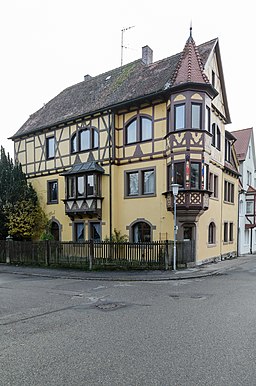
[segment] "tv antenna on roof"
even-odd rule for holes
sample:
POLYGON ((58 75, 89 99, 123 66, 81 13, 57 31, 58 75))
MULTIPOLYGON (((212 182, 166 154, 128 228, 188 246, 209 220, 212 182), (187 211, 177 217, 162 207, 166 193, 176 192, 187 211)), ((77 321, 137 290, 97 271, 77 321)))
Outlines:
POLYGON ((123 49, 125 48, 129 48, 125 46, 124 46, 123 42, 123 38, 124 32, 135 27, 136 26, 129 26, 131 27, 123 28, 121 31, 121 68, 123 64, 123 49))

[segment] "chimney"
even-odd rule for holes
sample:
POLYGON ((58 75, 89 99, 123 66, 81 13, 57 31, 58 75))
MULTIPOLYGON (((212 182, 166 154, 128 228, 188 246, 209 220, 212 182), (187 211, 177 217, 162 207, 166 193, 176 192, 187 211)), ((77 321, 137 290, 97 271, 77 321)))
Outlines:
POLYGON ((92 78, 91 77, 88 73, 87 75, 84 76, 84 81, 86 81, 92 78))
POLYGON ((142 48, 142 60, 144 64, 148 65, 152 63, 153 61, 153 50, 147 45, 143 47, 142 48))

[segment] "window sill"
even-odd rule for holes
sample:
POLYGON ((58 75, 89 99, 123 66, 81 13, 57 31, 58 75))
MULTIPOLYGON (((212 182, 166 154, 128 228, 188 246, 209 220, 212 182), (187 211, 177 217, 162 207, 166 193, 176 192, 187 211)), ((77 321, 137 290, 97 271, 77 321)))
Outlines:
POLYGON ((145 198, 156 197, 156 196, 155 192, 154 194, 150 194, 136 195, 128 195, 124 196, 124 199, 128 199, 141 198, 145 198))

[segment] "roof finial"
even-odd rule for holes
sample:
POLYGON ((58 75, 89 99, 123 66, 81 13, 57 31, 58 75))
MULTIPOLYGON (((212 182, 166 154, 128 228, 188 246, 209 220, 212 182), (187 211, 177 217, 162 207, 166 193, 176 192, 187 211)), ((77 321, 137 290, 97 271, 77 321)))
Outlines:
POLYGON ((190 26, 190 38, 192 38, 192 21, 191 19, 190 26))

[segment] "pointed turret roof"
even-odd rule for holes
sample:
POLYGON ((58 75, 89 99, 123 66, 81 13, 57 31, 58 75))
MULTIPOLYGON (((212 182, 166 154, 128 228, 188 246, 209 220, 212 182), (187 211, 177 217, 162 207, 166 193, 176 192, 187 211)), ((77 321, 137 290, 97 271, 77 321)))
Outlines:
POLYGON ((190 82, 197 83, 209 84, 210 83, 205 73, 204 74, 203 62, 199 52, 192 36, 191 29, 190 30, 190 35, 186 43, 172 79, 172 86, 178 86, 178 85, 190 82))

